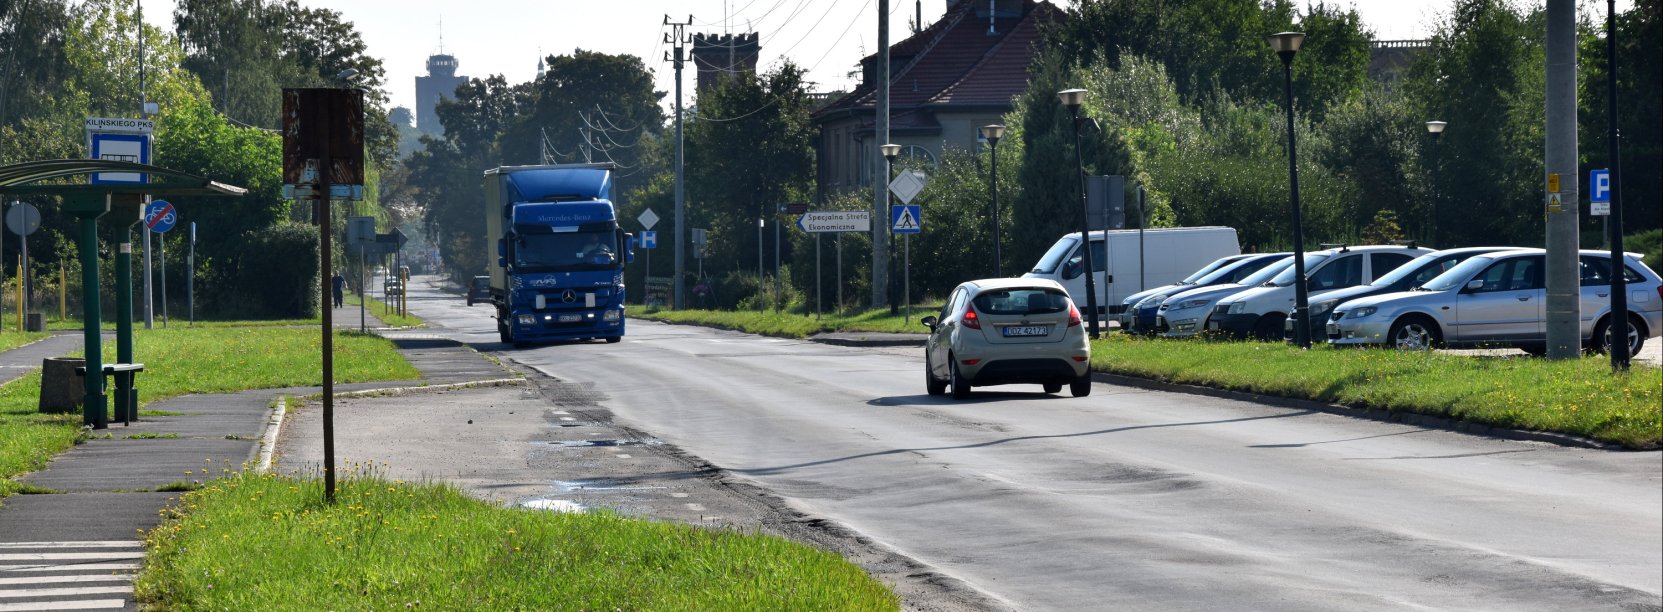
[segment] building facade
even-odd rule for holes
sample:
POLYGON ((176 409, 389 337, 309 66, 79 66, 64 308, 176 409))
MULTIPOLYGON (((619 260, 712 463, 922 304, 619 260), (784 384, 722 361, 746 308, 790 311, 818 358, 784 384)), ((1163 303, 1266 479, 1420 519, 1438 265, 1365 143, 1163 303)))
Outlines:
POLYGON ((716 85, 720 79, 740 74, 755 74, 760 51, 759 37, 756 32, 735 35, 695 34, 693 39, 692 58, 697 71, 697 91, 703 91, 716 85))
MULTIPOLYGON (((1013 100, 1027 89, 1029 67, 1042 40, 1040 30, 1044 24, 1064 19, 1063 11, 1050 3, 1031 0, 950 0, 943 18, 890 48, 890 142, 904 146, 902 155, 933 166, 948 148, 973 151, 982 143, 979 127, 1000 122, 1013 107, 1013 100)), ((817 128, 818 184, 820 198, 869 186, 874 159, 882 142, 876 142, 876 55, 862 59, 862 82, 852 91, 813 112, 813 120, 817 128)))
POLYGON ((427 60, 428 76, 416 76, 416 127, 424 134, 435 136, 443 136, 443 128, 436 113, 436 108, 440 100, 453 99, 457 87, 466 81, 467 77, 456 74, 458 63, 454 56, 442 53, 430 56, 427 60))

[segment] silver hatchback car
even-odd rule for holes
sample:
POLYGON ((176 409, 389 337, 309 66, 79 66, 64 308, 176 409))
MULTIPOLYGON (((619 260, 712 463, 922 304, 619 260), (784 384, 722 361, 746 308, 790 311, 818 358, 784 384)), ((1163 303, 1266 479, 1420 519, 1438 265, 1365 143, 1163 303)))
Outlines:
POLYGON ((932 395, 941 395, 950 389, 955 399, 968 398, 972 387, 1021 383, 1041 383, 1046 393, 1057 393, 1066 383, 1074 397, 1089 395, 1091 388, 1089 373, 1090 350, 1079 311, 1062 286, 1053 280, 1033 278, 1000 278, 965 282, 954 289, 939 316, 926 316, 920 320, 930 330, 925 353, 926 390, 932 395))
MULTIPOLYGON (((1325 327, 1330 344, 1382 344, 1409 349, 1485 346, 1515 347, 1537 355, 1546 352, 1545 250, 1523 249, 1474 256, 1414 290, 1361 298, 1340 304, 1332 313, 1325 327)), ((1581 276, 1580 332, 1584 347, 1601 352, 1609 347, 1611 262, 1608 251, 1584 250, 1579 253, 1581 276)), ((1629 293, 1627 335, 1631 354, 1636 354, 1646 338, 1658 336, 1663 329, 1663 279, 1641 262, 1639 254, 1629 253, 1624 271, 1629 293)))

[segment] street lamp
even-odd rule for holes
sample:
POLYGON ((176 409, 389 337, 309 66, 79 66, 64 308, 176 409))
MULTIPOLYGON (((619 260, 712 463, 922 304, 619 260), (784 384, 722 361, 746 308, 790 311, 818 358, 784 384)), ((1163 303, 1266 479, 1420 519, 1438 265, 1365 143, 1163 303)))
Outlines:
POLYGON ((990 189, 992 234, 994 261, 994 277, 1002 277, 1002 266, 999 210, 997 192, 997 144, 1006 131, 1006 126, 998 124, 993 124, 980 127, 981 135, 989 142, 991 149, 990 176, 990 189))
POLYGON ((1432 199, 1433 209, 1432 214, 1431 243, 1441 248, 1445 245, 1439 240, 1438 229, 1438 222, 1440 218, 1439 210, 1440 200, 1438 187, 1441 173, 1439 159, 1439 151, 1442 133, 1447 126, 1447 122, 1441 121, 1429 121, 1424 124, 1433 141, 1433 156, 1432 199))
POLYGON ((1089 238, 1088 208, 1085 192, 1085 176, 1079 136, 1080 126, 1079 109, 1086 95, 1086 90, 1076 88, 1057 92, 1060 102, 1070 110, 1073 130, 1080 198, 1082 204, 1080 220, 1082 257, 1087 297, 1087 308, 1090 336, 1094 339, 1099 338, 1098 311, 1091 244, 1089 238))
POLYGON ((1287 130, 1290 179, 1290 203, 1292 220, 1293 254, 1296 280, 1295 289, 1294 327, 1296 344, 1303 349, 1310 348, 1308 291, 1304 261, 1302 225, 1299 197, 1294 123, 1293 100, 1291 85, 1291 64, 1305 37, 1303 32, 1283 32, 1268 36, 1268 43, 1284 63, 1287 130))
MULTIPOLYGON (((882 145, 880 149, 883 156, 886 160, 886 183, 894 180, 893 165, 902 150, 901 145, 891 143, 882 145)), ((888 277, 891 315, 897 314, 899 310, 894 284, 895 276, 894 272, 893 239, 889 243, 891 253, 888 277)), ((892 195, 886 187, 885 192, 886 203, 891 202, 892 195)))

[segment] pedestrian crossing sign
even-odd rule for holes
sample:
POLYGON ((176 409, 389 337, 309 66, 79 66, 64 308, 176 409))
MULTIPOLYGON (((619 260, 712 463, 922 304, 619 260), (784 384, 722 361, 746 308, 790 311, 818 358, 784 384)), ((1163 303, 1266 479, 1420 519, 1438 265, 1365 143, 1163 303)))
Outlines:
POLYGON ((891 217, 892 233, 901 234, 910 234, 921 233, 921 205, 902 205, 900 206, 892 206, 891 217))

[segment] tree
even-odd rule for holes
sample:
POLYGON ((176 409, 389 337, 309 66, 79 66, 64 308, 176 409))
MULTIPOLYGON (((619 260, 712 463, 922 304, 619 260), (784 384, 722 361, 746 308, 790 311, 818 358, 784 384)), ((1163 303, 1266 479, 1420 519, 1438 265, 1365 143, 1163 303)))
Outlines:
POLYGON ((69 7, 61 0, 0 0, 0 126, 17 127, 24 119, 50 113, 56 101, 61 99, 62 85, 70 73, 64 47, 71 31, 69 7))
POLYGON ((757 252, 756 219, 765 218, 777 223, 784 217, 775 211, 779 204, 810 201, 813 191, 814 152, 810 144, 813 133, 803 69, 788 62, 760 76, 743 74, 700 93, 697 116, 689 123, 686 139, 688 217, 691 225, 709 227, 710 244, 705 262, 706 270, 725 271, 746 269, 751 255, 757 252))
POLYGON ((1539 8, 1524 14, 1502 0, 1458 0, 1451 15, 1438 24, 1428 50, 1413 62, 1402 88, 1417 118, 1446 120, 1450 127, 1442 134, 1437 173, 1430 166, 1430 139, 1422 140, 1420 176, 1439 181, 1442 202, 1459 202, 1465 212, 1460 223, 1441 223, 1439 232, 1446 247, 1479 244, 1540 244, 1544 234, 1541 212, 1545 197, 1542 176, 1545 115, 1545 15, 1539 8))
MULTIPOLYGON (((1617 86, 1619 126, 1621 134, 1621 168, 1620 185, 1626 230, 1637 232, 1656 227, 1663 216, 1663 174, 1656 171, 1663 163, 1663 74, 1656 65, 1658 51, 1663 45, 1663 0, 1636 0, 1630 10, 1617 15, 1617 86)), ((1603 4, 1593 23, 1583 25, 1579 53, 1579 144, 1583 161, 1581 177, 1594 168, 1609 168, 1607 50, 1603 4)), ((1584 227, 1597 227, 1600 221, 1585 217, 1584 227)))

